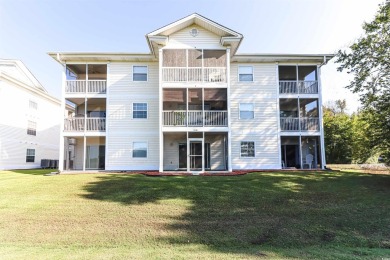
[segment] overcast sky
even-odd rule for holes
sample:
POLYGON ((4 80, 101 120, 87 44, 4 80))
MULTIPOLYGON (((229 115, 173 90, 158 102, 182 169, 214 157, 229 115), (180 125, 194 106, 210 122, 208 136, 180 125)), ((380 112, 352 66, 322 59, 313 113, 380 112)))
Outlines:
MULTIPOLYGON (((251 1, 239 0, 198 0, 194 1, 178 0, 127 0, 0 0, 0 58, 22 60, 50 94, 59 98, 61 91, 61 66, 46 54, 50 51, 125 52, 149 52, 145 38, 145 34, 195 12, 243 34, 244 39, 237 53, 275 53, 320 54, 334 53, 340 48, 347 47, 363 33, 362 26, 363 22, 372 20, 382 0, 255 0, 251 1)), ((322 76, 324 101, 346 98, 349 109, 355 110, 358 104, 355 97, 343 88, 349 82, 349 76, 336 71, 336 66, 332 62, 323 68, 322 76)))

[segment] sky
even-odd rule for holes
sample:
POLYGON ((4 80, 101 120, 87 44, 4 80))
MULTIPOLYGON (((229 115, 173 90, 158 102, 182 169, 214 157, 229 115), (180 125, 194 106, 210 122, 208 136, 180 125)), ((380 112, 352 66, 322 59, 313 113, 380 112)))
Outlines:
MULTIPOLYGON (((198 0, 194 1, 180 0, 37 0, 0 0, 0 59, 19 59, 24 63, 51 95, 60 98, 61 92, 61 79, 62 67, 46 54, 52 51, 111 52, 139 52, 150 53, 145 37, 146 34, 170 23, 196 12, 244 35, 244 39, 237 53, 282 53, 305 54, 331 54, 342 48, 346 48, 363 34, 362 23, 371 21, 383 0, 222 0, 198 0)), ((331 62, 322 68, 323 99, 325 103, 331 100, 347 99, 347 106, 350 112, 356 110, 359 104, 358 97, 345 88, 352 76, 337 71, 337 64, 331 62)))

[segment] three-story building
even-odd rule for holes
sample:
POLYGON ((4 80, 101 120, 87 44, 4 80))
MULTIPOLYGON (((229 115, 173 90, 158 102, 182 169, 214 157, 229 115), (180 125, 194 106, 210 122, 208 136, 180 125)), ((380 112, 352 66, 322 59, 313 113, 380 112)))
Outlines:
POLYGON ((74 104, 76 110, 64 118, 61 136, 60 170, 141 170, 182 171, 196 173, 207 171, 230 171, 237 169, 325 168, 325 157, 322 122, 320 67, 331 59, 333 55, 240 54, 236 53, 243 38, 241 34, 212 21, 198 14, 193 14, 146 35, 151 53, 85 53, 53 52, 48 54, 64 66, 63 79, 63 109, 68 102, 74 104))

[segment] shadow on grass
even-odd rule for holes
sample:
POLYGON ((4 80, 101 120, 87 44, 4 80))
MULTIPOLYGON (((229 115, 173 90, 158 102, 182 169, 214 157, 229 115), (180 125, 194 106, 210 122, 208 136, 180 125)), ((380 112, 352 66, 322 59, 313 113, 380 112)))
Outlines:
POLYGON ((59 170, 55 169, 21 169, 19 170, 8 170, 8 171, 16 173, 32 175, 43 175, 50 174, 52 172, 56 172, 59 170))
POLYGON ((390 207, 390 176, 332 172, 317 173, 289 172, 281 173, 273 172, 271 173, 254 173, 243 176, 226 177, 147 177, 139 175, 110 175, 99 177, 99 181, 88 184, 84 189, 89 193, 84 196, 89 199, 116 202, 128 205, 158 202, 167 199, 178 199, 189 200, 192 204, 186 213, 174 219, 173 224, 167 225, 166 229, 177 231, 177 236, 156 238, 170 244, 187 244, 191 243, 205 245, 211 250, 228 253, 242 253, 254 255, 263 247, 275 250, 290 248, 303 248, 309 246, 333 246, 383 248, 390 248, 390 221, 389 217, 390 207))

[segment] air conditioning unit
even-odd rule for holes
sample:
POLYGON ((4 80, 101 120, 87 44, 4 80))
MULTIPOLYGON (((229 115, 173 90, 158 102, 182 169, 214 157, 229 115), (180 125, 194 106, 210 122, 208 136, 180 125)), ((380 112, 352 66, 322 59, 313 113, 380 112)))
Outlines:
POLYGON ((68 140, 68 144, 71 145, 75 145, 76 143, 76 139, 74 138, 69 138, 68 140))

